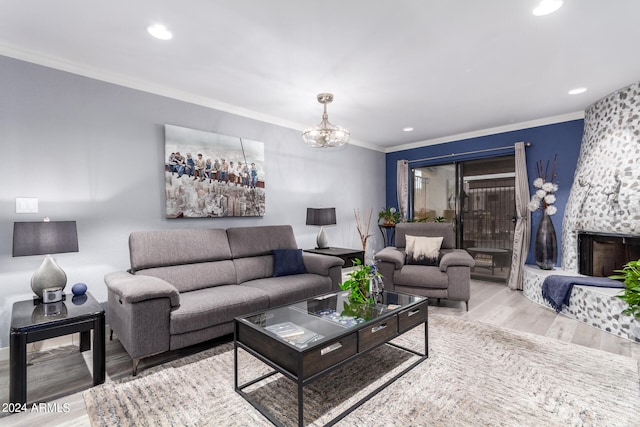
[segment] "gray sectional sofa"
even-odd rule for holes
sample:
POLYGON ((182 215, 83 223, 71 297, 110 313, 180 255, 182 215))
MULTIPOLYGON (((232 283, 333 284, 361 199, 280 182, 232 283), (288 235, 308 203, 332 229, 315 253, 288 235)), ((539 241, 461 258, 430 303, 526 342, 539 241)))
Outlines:
POLYGON ((340 258, 303 252, 298 249, 291 226, 261 226, 223 229, 189 229, 133 232, 129 238, 131 270, 105 274, 105 281, 108 291, 108 320, 111 328, 133 360, 133 373, 135 376, 140 359, 156 354, 181 348, 232 333, 234 317, 337 290, 343 262, 340 258))

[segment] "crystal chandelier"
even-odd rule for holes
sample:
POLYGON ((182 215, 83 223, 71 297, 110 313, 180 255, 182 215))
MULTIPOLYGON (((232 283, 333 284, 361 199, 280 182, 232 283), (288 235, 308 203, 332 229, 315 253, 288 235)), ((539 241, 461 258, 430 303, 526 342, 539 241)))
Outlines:
POLYGON ((324 112, 322 116, 322 120, 320 124, 314 127, 305 130, 302 134, 305 143, 314 148, 326 148, 339 147, 347 143, 351 133, 346 129, 340 126, 333 125, 328 121, 327 108, 327 104, 333 102, 333 94, 327 93, 322 93, 317 95, 317 101, 324 105, 324 112))

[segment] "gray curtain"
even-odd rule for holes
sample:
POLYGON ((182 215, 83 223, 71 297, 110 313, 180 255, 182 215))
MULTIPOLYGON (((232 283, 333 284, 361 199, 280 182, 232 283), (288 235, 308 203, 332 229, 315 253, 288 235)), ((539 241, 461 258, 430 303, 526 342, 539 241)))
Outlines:
POLYGON ((523 276, 524 264, 528 255, 528 251, 530 242, 531 226, 531 217, 528 206, 530 196, 526 165, 525 143, 521 142, 515 143, 515 192, 516 210, 517 218, 514 235, 512 261, 510 273, 507 283, 510 289, 517 290, 523 290, 523 276))
POLYGON ((397 194, 398 206, 402 216, 403 221, 408 219, 408 190, 408 160, 397 160, 397 194))

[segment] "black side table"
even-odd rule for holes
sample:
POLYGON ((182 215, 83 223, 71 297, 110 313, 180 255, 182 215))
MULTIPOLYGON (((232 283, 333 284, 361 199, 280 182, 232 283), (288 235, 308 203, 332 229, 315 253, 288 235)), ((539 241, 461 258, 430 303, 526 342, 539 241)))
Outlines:
POLYGON ((27 344, 33 342, 74 333, 80 332, 80 352, 91 349, 91 329, 94 329, 93 340, 93 382, 95 386, 105 382, 105 313, 101 306, 88 292, 83 296, 72 298, 72 294, 66 295, 62 302, 44 304, 34 299, 13 303, 10 336, 10 402, 22 404, 27 403, 27 344))
POLYGON ((341 258, 344 262, 343 268, 353 267, 353 259, 359 259, 364 265, 364 251, 360 250, 341 248, 334 247, 325 248, 305 249, 305 252, 334 256, 341 258))
POLYGON ((385 247, 390 246, 395 246, 395 224, 377 224, 383 237, 383 242, 385 247))

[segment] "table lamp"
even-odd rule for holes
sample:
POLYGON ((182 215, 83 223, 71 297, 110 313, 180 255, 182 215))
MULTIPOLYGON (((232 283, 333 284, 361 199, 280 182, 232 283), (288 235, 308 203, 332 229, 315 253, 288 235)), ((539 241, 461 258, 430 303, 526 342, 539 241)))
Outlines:
MULTIPOLYGON (((78 252, 77 230, 75 221, 50 221, 46 218, 44 222, 14 222, 13 238, 13 257, 37 255, 45 255, 43 262, 33 275, 31 281, 31 287, 33 291, 39 298, 43 299, 44 290, 55 292, 62 298, 62 294, 67 282, 66 274, 52 258, 51 254, 71 252, 78 252)), ((55 302, 60 301, 55 299, 45 300, 45 302, 55 302)))
POLYGON ((320 230, 317 236, 316 244, 318 249, 329 248, 327 237, 322 226, 336 224, 336 217, 335 208, 307 208, 307 212, 306 225, 311 225, 320 226, 320 230))

